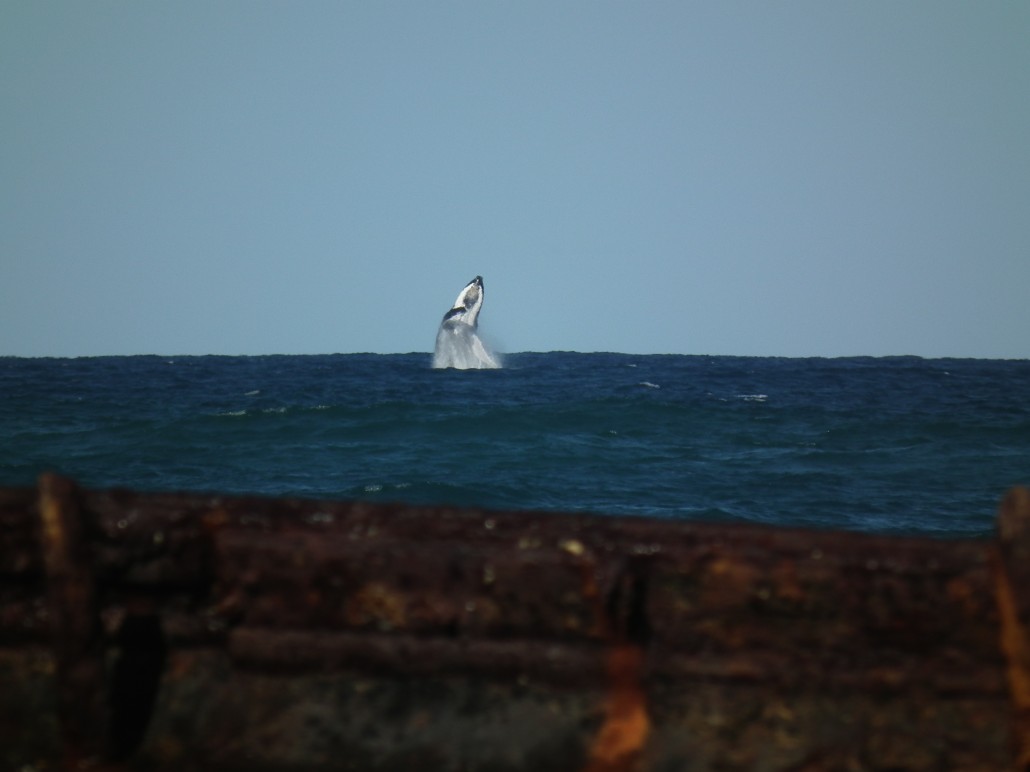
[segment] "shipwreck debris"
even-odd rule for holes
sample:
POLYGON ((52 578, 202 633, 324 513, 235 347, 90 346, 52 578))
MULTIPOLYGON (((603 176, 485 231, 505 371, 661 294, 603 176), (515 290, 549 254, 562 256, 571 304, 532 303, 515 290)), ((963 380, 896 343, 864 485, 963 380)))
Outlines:
POLYGON ((10 769, 400 769, 583 770, 987 770, 1030 769, 1030 492, 1016 488, 1001 506, 997 539, 953 541, 585 515, 85 489, 47 474, 36 489, 0 489, 0 763, 10 769))

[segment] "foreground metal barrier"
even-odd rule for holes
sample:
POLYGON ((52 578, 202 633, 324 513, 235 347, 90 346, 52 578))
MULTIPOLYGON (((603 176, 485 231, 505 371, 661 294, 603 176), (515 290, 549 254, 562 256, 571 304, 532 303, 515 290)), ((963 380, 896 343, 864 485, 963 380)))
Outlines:
POLYGON ((0 760, 3 769, 490 770, 1030 770, 1030 492, 1016 488, 1003 502, 995 541, 950 541, 608 517, 77 489, 70 481, 47 474, 36 489, 0 489, 0 760))

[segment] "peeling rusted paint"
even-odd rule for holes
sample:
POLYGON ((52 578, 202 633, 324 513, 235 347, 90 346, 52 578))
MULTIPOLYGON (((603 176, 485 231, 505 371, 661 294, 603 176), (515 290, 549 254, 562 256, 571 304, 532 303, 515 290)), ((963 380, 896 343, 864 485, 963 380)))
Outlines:
POLYGON ((606 699, 604 721, 591 747, 585 772, 632 772, 640 762, 651 728, 647 708, 647 698, 642 684, 643 654, 641 647, 633 644, 621 644, 611 647, 607 655, 608 694, 606 699))

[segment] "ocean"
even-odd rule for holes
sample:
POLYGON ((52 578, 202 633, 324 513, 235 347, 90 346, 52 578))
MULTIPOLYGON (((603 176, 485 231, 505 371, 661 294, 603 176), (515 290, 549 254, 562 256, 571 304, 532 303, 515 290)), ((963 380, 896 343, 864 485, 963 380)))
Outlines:
POLYGON ((457 505, 507 510, 547 510, 926 535, 949 538, 991 534, 999 500, 1010 486, 1030 483, 1030 360, 967 360, 908 357, 815 359, 551 352, 508 354, 502 370, 432 370, 431 355, 138 356, 61 359, 0 358, 0 486, 29 486, 44 469, 58 471, 87 486, 457 505))

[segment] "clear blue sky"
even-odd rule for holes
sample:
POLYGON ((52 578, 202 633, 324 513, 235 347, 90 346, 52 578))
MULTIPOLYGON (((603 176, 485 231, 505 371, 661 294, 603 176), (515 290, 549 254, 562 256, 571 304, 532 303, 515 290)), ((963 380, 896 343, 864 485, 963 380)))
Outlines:
POLYGON ((780 355, 886 355, 1030 357, 1030 3, 1024 2, 609 2, 260 2, 2 2, 0 22, 0 355, 396 352, 431 350, 439 320, 465 282, 482 273, 487 289, 480 330, 500 349, 780 355))

